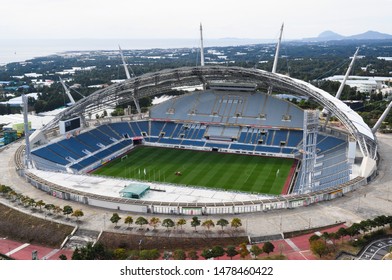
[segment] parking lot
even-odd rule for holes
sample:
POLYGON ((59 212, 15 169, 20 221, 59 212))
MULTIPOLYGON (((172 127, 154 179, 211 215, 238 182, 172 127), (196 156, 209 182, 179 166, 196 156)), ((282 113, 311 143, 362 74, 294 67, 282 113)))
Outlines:
POLYGON ((383 239, 375 241, 369 244, 358 258, 360 260, 379 260, 383 259, 383 257, 389 253, 391 248, 392 248, 392 238, 387 238, 389 239, 383 239))

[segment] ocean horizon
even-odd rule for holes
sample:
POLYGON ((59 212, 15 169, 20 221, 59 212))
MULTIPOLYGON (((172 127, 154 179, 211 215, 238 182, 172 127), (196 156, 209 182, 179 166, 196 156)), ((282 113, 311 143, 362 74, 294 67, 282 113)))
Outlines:
MULTIPOLYGON (((71 51, 86 51, 109 50, 118 50, 118 44, 123 50, 132 49, 157 49, 180 48, 195 48, 199 47, 200 43, 198 39, 9 39, 11 40, 0 39, 0 65, 3 65, 14 62, 22 62, 30 59, 63 53, 71 51)), ((271 43, 275 40, 261 39, 224 38, 220 39, 204 39, 204 47, 216 47, 233 46, 271 43)))

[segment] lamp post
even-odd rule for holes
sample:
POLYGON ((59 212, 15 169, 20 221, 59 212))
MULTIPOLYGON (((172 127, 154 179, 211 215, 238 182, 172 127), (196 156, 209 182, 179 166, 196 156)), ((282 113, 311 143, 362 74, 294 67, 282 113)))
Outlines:
POLYGON ((357 211, 359 211, 360 207, 360 195, 358 198, 358 204, 357 211))
POLYGON ((282 217, 280 214, 280 225, 279 223, 280 229, 281 234, 282 232, 282 217))
POLYGON ((104 213, 103 218, 103 231, 106 227, 106 213, 104 213))

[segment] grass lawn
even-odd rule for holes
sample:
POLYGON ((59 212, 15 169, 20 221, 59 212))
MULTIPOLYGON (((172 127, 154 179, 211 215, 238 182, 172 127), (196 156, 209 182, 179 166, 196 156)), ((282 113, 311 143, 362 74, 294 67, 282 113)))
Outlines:
POLYGON ((185 185, 198 186, 246 192, 251 192, 277 195, 281 193, 283 187, 293 163, 293 159, 263 157, 221 153, 215 152, 205 152, 190 150, 174 149, 145 146, 139 146, 133 150, 125 157, 119 158, 107 164, 92 173, 96 174, 115 177, 132 178, 140 180, 171 183, 185 185), (179 171, 182 175, 175 175, 179 171))

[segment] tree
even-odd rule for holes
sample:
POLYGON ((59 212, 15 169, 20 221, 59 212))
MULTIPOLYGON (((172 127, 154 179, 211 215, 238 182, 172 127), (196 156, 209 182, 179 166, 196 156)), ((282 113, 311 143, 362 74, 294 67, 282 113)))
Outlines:
POLYGON ((111 222, 117 225, 117 224, 121 219, 121 218, 118 213, 113 213, 111 218, 110 219, 111 222))
POLYGON ((237 229, 242 226, 242 222, 241 219, 237 218, 233 218, 231 222, 231 227, 235 228, 236 229, 237 229))
POLYGON ((263 252, 267 253, 268 256, 269 254, 269 253, 273 252, 275 247, 271 242, 268 241, 264 243, 262 248, 263 252))
POLYGON ((40 200, 36 202, 35 206, 39 207, 40 209, 41 212, 43 206, 45 206, 45 204, 43 200, 40 200))
POLYGON ((24 202, 23 201, 25 200, 26 196, 22 195, 24 194, 18 193, 17 196, 17 201, 18 199, 20 203, 24 205, 24 202))
POLYGON ((336 245, 336 241, 340 239, 340 236, 338 232, 333 232, 329 233, 329 239, 332 240, 334 246, 336 245))
POLYGON ((193 217, 191 222, 191 226, 195 228, 195 232, 196 231, 196 227, 199 226, 200 226, 201 222, 198 218, 199 217, 194 216, 196 217, 193 217))
POLYGON ((327 232, 323 232, 321 236, 321 237, 324 241, 326 243, 329 238, 330 240, 330 234, 327 232))
POLYGON ((341 239, 341 243, 343 243, 343 238, 348 235, 348 233, 346 229, 347 228, 341 227, 340 227, 337 232, 337 233, 340 237, 341 239))
POLYGON ((216 245, 218 246, 214 246, 211 251, 212 251, 212 254, 214 258, 218 258, 218 260, 220 256, 221 258, 225 253, 225 251, 223 247, 216 245))
POLYGON ((162 226, 166 227, 167 230, 172 227, 176 226, 175 225, 173 220, 169 218, 167 218, 163 220, 162 225, 162 226))
POLYGON ((113 251, 113 255, 114 259, 119 260, 123 260, 127 259, 128 255, 125 248, 118 248, 113 251))
POLYGON ((53 211, 55 207, 54 204, 47 204, 43 207, 47 210, 48 210, 49 213, 51 213, 52 209, 53 211))
POLYGON ((149 222, 149 225, 153 227, 154 230, 156 230, 156 227, 161 223, 160 219, 156 217, 152 217, 149 222))
POLYGON ((244 259, 248 256, 250 252, 249 251, 247 248, 247 247, 246 243, 242 243, 240 244, 239 253, 241 258, 244 259))
POLYGON ((382 227, 388 223, 387 220, 388 220, 386 216, 384 215, 380 215, 382 216, 376 216, 378 217, 374 218, 374 220, 378 227, 382 227))
POLYGON ((213 254, 212 249, 208 249, 207 248, 203 249, 203 250, 201 254, 202 257, 206 259, 210 259, 213 258, 213 254))
POLYGON ((76 210, 70 215, 76 217, 77 220, 79 220, 79 217, 83 217, 84 215, 83 211, 79 209, 77 210, 76 210))
POLYGON ((255 258, 257 258, 263 251, 260 247, 254 244, 254 245, 251 246, 250 251, 254 257, 255 258))
POLYGON ((185 251, 181 249, 178 249, 174 251, 173 255, 173 259, 176 260, 184 260, 186 259, 186 255, 185 251))
POLYGON ((106 251, 106 250, 102 243, 98 243, 94 245, 90 242, 87 245, 81 248, 76 248, 73 253, 72 258, 72 260, 108 260, 112 259, 112 257, 108 251, 106 251))
POLYGON ((361 226, 357 223, 353 223, 348 229, 347 227, 347 232, 348 234, 351 238, 359 234, 360 232, 361 226))
POLYGON ((3 194, 8 194, 12 189, 11 187, 3 185, 0 185, 0 193, 3 194))
POLYGON ((124 223, 128 225, 129 228, 130 226, 133 222, 133 218, 131 216, 127 216, 124 221, 124 223))
POLYGON ((31 207, 35 205, 35 200, 27 196, 26 196, 22 198, 22 202, 24 205, 25 206, 29 206, 31 207))
POLYGON ((188 258, 190 258, 192 260, 198 260, 199 258, 199 257, 196 251, 194 250, 192 250, 188 252, 188 258))
POLYGON ((186 220, 184 218, 180 218, 177 222, 177 226, 180 226, 181 231, 182 230, 182 226, 186 224, 186 220))
POLYGON ((15 198, 16 200, 18 194, 13 190, 12 189, 7 193, 7 197, 8 197, 14 201, 15 201, 15 198))
POLYGON ((143 260, 155 260, 159 258, 160 256, 160 254, 158 250, 157 249, 153 249, 151 250, 142 250, 140 253, 140 259, 143 260))
POLYGON ((128 259, 133 260, 138 260, 140 257, 140 251, 138 250, 131 250, 129 253, 128 259))
POLYGON ((141 229, 143 226, 143 225, 149 224, 148 223, 148 222, 146 218, 140 216, 140 217, 137 218, 135 222, 135 224, 139 225, 141 229))
POLYGON ((369 220, 362 220, 359 224, 359 229, 362 230, 363 233, 366 233, 368 230, 369 232, 370 226, 369 220))
POLYGON ((210 219, 205 221, 202 223, 202 226, 207 228, 208 232, 210 229, 210 228, 215 226, 214 222, 210 219))
POLYGON ((73 210, 71 206, 67 205, 65 207, 64 205, 62 212, 63 210, 63 214, 67 216, 68 219, 68 215, 73 213, 73 210))
POLYGON ((314 233, 311 237, 310 235, 309 242, 310 242, 320 239, 320 236, 315 234, 314 233))
POLYGON ((239 254, 240 253, 236 250, 235 246, 231 245, 229 245, 226 250, 226 255, 232 260, 233 257, 239 254))
POLYGON ((217 225, 221 226, 222 232, 223 230, 223 228, 227 226, 229 223, 230 222, 225 219, 222 218, 217 221, 217 225))
POLYGON ((328 253, 328 248, 326 244, 326 243, 319 239, 319 240, 312 241, 310 244, 310 248, 313 253, 317 255, 321 258, 324 255, 328 253))
POLYGON ((59 214, 64 210, 62 208, 58 206, 54 206, 53 211, 54 213, 58 215, 59 214))

